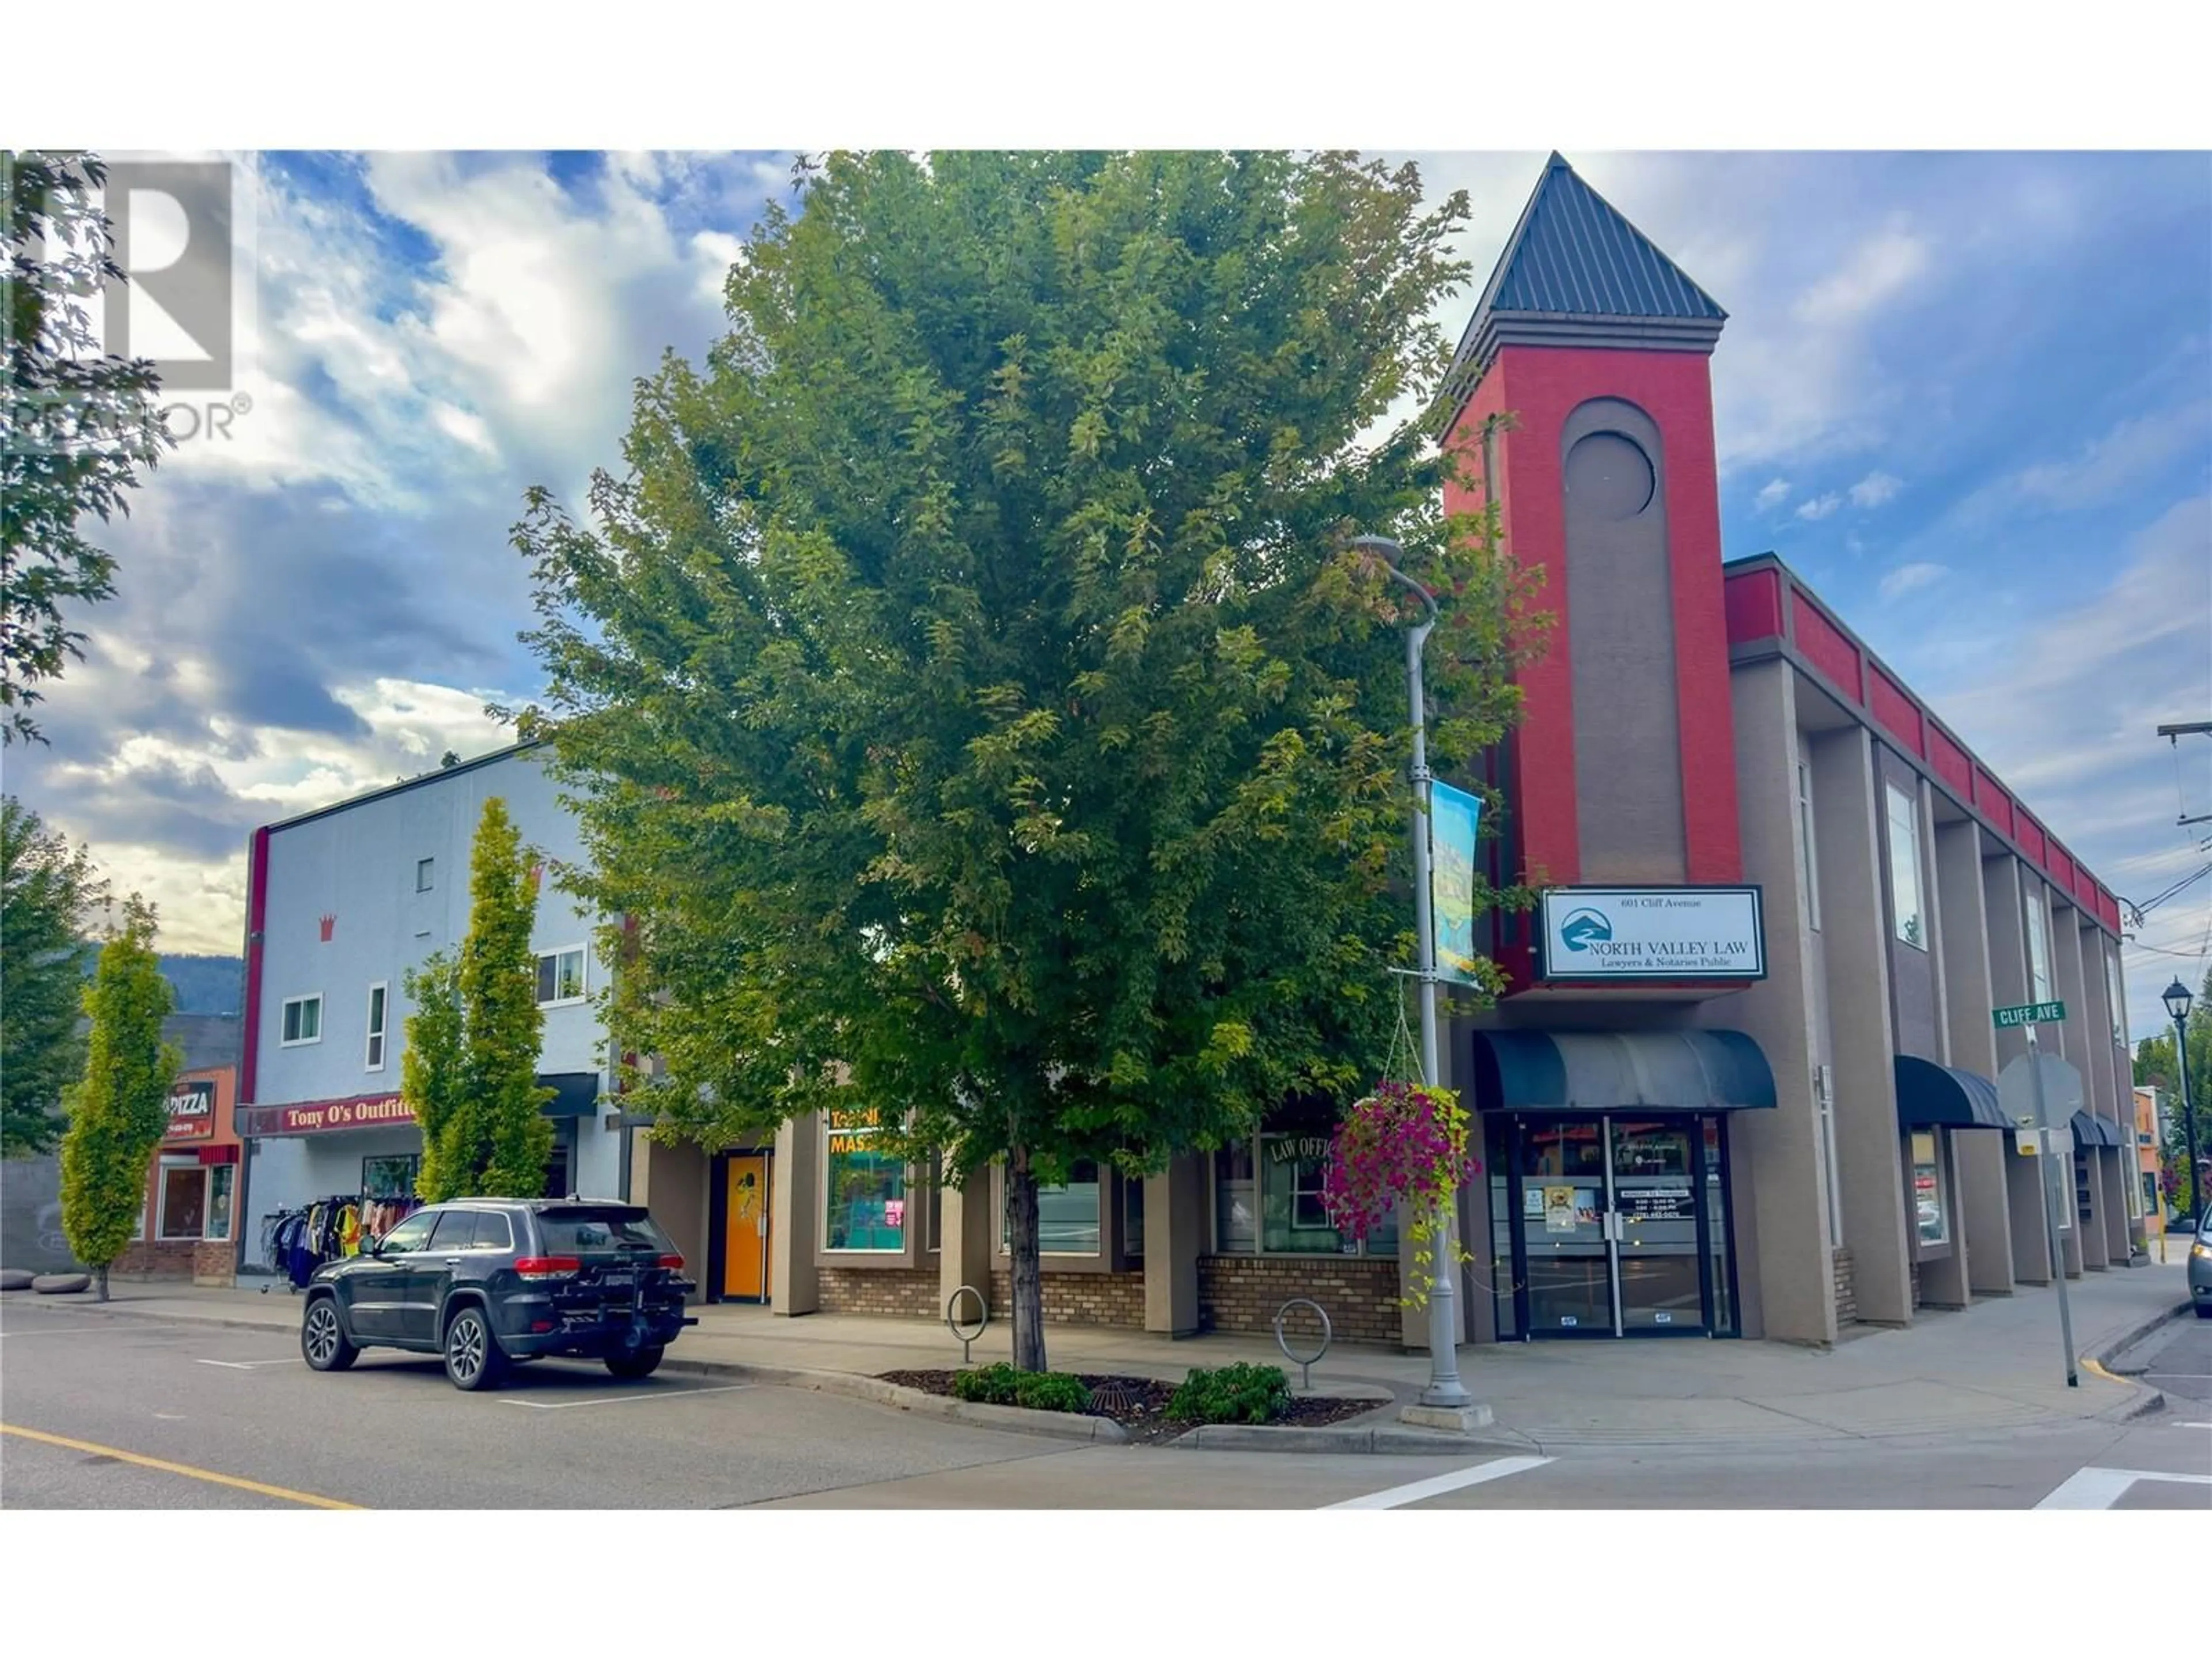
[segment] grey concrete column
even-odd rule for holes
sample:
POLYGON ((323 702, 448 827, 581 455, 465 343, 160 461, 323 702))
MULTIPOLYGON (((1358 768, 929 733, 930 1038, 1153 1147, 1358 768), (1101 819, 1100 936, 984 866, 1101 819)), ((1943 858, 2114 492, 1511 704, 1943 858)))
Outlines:
MULTIPOLYGON (((1768 976, 1739 994, 1699 1005, 1698 1023, 1741 1030, 1759 1043, 1776 1079, 1777 1110, 1736 1113, 1729 1128, 1740 1313, 1744 1336, 1829 1344, 1837 1337, 1833 1261, 1814 1078, 1820 1059, 1816 987, 1821 935, 1810 929, 1794 781, 1801 740, 1796 713, 1796 672, 1787 663, 1778 660, 1735 669, 1731 680, 1744 876, 1762 886, 1768 976)), ((1818 878, 1827 883, 1823 845, 1818 878)))
POLYGON ((1879 790, 1869 734, 1854 726, 1814 737, 1811 743, 1815 831, 1824 893, 1822 933, 1836 1083, 1835 1128, 1845 1244, 1852 1252, 1858 1312, 1863 1321, 1900 1324, 1911 1322, 1911 1299, 1905 1177, 1896 1110, 1890 1008, 1889 931, 1877 831, 1879 790))
MULTIPOLYGON (((2080 932, 2075 908, 2046 887, 2042 890, 2050 901, 2050 932, 2055 994, 2067 1005, 2068 1017, 2053 1030, 2039 1030, 2039 1042, 2057 1041, 2051 1045, 2081 1075, 2084 1111, 2100 1117, 2098 1054, 2110 1048, 2108 1037, 2089 1042, 2090 1005, 2083 978, 2080 932)), ((2100 1170, 2100 1152, 2092 1150, 2086 1162, 2092 1214, 2086 1222, 2080 1219, 2074 1177, 2069 1175, 2069 1200, 2077 1203, 2075 1234, 2084 1269, 2102 1272, 2112 1261, 2107 1201, 2100 1170)))
MULTIPOLYGON (((936 1194, 940 1211, 938 1310, 942 1312, 962 1285, 970 1286, 981 1294, 988 1309, 991 1307, 994 1242, 992 1236, 994 1183, 989 1165, 971 1174, 965 1185, 945 1184, 936 1194)), ((972 1324, 977 1310, 972 1298, 962 1297, 959 1311, 962 1324, 972 1324)), ((1004 1311, 992 1307, 994 1318, 1004 1311)))
MULTIPOLYGON (((1933 837, 1942 938, 1942 973, 1948 1064, 1994 1081, 1998 1068, 1994 1036, 1989 927, 1980 854, 1980 830, 1972 821, 1937 825, 1933 837)), ((2014 1241, 2005 1171, 2006 1137, 1992 1132, 1964 1132, 1952 1137, 1960 1230, 1966 1244, 1966 1286, 1972 1295, 2009 1295, 2014 1278, 2014 1241)))
POLYGON ((1210 1154, 1196 1153, 1176 1157, 1164 1172, 1146 1179, 1144 1225, 1146 1329, 1177 1337, 1194 1334, 1200 1328, 1198 1261, 1210 1246, 1206 1182, 1210 1154))
MULTIPOLYGON (((1992 1007, 2017 1006, 2031 1000, 2021 866, 2011 852, 2000 850, 1984 856, 1982 867, 1992 1007)), ((2050 1233, 2047 1205, 2036 1158, 2021 1157, 2009 1146, 2004 1157, 2015 1280, 2040 1285, 2051 1282, 2050 1233)), ((2024 1033, 2013 1029, 1991 1032, 1997 1071, 2027 1052, 2024 1033)))
POLYGON ((772 1159, 770 1294, 772 1311, 780 1316, 811 1314, 819 1308, 819 1280, 817 1263, 823 1175, 822 1153, 823 1135, 819 1115, 811 1114, 785 1122, 777 1131, 772 1159))
MULTIPOLYGON (((2101 1198, 2106 1258, 2113 1265, 2125 1265, 2132 1254, 2124 1165, 2131 1162, 2134 1137, 2131 1094, 2118 1068, 2118 1053, 2112 1037, 2114 1023, 2104 957, 2102 932, 2092 919, 2076 908, 2060 913, 2069 933, 2072 962, 2081 999, 2078 1016, 2069 1008, 2069 1024, 2076 1029, 2085 1091, 2092 1113, 2122 1137, 2123 1146, 2101 1148, 2093 1156, 2093 1167, 2101 1198)), ((2131 1066, 2125 1080, 2131 1086, 2131 1066)))

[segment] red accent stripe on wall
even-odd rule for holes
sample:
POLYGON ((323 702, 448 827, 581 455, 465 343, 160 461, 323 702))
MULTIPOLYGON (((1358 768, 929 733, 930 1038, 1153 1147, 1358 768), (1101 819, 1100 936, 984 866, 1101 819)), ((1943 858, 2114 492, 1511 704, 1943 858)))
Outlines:
POLYGON ((1727 635, 1731 644, 1783 636, 1784 630, 1779 572, 1771 569, 1759 569, 1726 578, 1724 588, 1727 635))
POLYGON ((1801 591, 1793 588, 1791 612, 1795 641, 1801 653, 1854 702, 1863 704, 1865 697, 1859 651, 1845 633, 1801 591))
POLYGON ((1922 711, 1909 694, 1880 667, 1869 665, 1871 692, 1870 709, 1875 720, 1915 756, 1924 757, 1925 749, 1922 711))
POLYGON ((2076 896, 2075 883, 2075 867, 2071 857, 2053 840, 2047 843, 2048 857, 2047 870, 2057 886, 2070 898, 2076 896))
POLYGON ((243 1013, 244 1030, 240 1073, 239 1101, 249 1103, 254 1101, 257 1079, 268 862, 269 830, 264 826, 252 833, 249 865, 249 896, 246 945, 246 979, 243 1013))
POLYGON ((2023 810, 2017 812, 2014 838, 2030 860, 2039 867, 2047 867, 2048 848, 2045 831, 2038 822, 2023 810))
POLYGON ((2007 792, 1986 769, 1977 765, 1974 773, 1974 805, 2004 835, 2010 836, 2014 834, 2014 803, 2007 792))
POLYGON ((1927 725, 1928 758, 1938 776, 1956 791, 1961 798, 1972 801, 1973 790, 1973 768, 1964 749, 1931 720, 1927 725))

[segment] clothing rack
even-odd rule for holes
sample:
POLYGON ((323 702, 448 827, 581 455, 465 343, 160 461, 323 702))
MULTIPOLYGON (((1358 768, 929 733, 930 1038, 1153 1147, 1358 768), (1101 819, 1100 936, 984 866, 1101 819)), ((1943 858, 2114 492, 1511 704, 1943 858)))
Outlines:
POLYGON ((319 1267, 330 1261, 358 1253, 362 1242, 377 1238, 421 1205, 418 1199, 405 1197, 363 1200, 358 1194, 337 1194, 314 1199, 292 1207, 264 1214, 260 1222, 261 1255, 272 1271, 285 1275, 294 1293, 303 1289, 319 1267))

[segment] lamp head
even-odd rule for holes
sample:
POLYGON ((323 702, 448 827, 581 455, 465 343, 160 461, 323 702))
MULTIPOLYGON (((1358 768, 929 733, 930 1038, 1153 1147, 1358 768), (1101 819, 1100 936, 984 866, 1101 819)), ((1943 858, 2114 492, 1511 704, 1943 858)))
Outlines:
POLYGON ((2177 977, 2163 994, 2161 999, 2171 1018, 2178 1024, 2185 1023, 2189 1014, 2192 1000, 2191 994, 2185 984, 2177 977))

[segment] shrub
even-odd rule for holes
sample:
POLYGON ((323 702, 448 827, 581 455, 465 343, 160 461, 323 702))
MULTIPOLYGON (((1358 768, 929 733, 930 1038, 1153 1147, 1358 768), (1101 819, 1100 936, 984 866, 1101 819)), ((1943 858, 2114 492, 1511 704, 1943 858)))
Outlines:
POLYGON ((951 1381, 951 1391, 955 1397, 963 1401, 999 1405, 1013 1405, 1018 1378, 1022 1375, 1009 1363, 1000 1362, 957 1374, 951 1381))
POLYGON ((1166 1411, 1170 1419, 1176 1422, 1267 1424, 1286 1416, 1291 1400, 1285 1372, 1275 1366, 1235 1364, 1213 1370, 1194 1368, 1171 1396, 1166 1411))
POLYGON ((1090 1390, 1073 1375, 1048 1372, 1020 1374, 1015 1387, 1015 1404, 1031 1409, 1077 1413, 1087 1413, 1092 1405, 1090 1390))
POLYGON ((999 1362, 954 1376, 951 1390, 957 1399, 981 1403, 1023 1407, 1032 1409, 1080 1413, 1090 1411, 1092 1401, 1088 1389, 1076 1376, 1055 1372, 1024 1372, 1007 1362, 999 1362))

